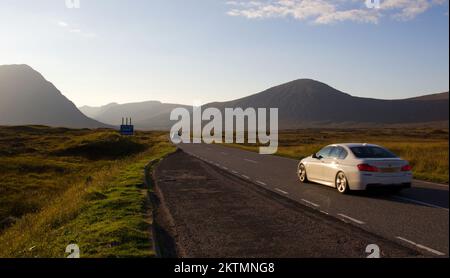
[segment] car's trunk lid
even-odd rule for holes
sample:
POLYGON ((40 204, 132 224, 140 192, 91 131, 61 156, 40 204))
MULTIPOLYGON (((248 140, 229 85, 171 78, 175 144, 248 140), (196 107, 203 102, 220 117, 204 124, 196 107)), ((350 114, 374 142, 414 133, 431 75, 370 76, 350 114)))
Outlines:
POLYGON ((367 158, 369 159, 364 159, 364 163, 377 167, 379 170, 378 174, 384 174, 389 175, 402 173, 402 167, 406 165, 406 163, 404 160, 397 158, 367 158))

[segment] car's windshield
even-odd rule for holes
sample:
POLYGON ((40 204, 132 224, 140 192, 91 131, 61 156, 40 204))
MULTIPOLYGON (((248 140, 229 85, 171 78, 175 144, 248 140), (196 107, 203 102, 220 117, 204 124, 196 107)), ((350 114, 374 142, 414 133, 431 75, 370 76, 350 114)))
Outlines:
POLYGON ((391 152, 383 148, 374 146, 363 146, 359 147, 350 147, 350 148, 354 155, 358 158, 396 158, 397 156, 391 152))

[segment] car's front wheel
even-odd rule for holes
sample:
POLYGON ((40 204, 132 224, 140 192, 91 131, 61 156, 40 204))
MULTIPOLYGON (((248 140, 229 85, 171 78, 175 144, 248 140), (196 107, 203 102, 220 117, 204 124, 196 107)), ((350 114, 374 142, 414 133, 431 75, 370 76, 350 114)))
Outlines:
POLYGON ((344 173, 343 172, 339 172, 336 176, 335 185, 339 193, 340 193, 344 194, 349 192, 349 188, 348 181, 344 173))
POLYGON ((298 169, 298 176, 300 181, 303 182, 308 182, 306 170, 306 166, 305 168, 304 164, 299 164, 298 169))

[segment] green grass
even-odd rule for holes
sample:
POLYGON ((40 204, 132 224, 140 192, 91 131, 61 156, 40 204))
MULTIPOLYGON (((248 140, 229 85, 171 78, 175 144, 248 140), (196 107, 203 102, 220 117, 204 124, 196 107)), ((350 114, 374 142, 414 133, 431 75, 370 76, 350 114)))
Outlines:
MULTIPOLYGON (((328 144, 350 142, 361 142, 377 144, 384 146, 388 148, 401 157, 409 161, 413 167, 414 177, 417 179, 445 183, 449 183, 449 135, 448 130, 428 129, 356 129, 352 130, 326 129, 317 130, 313 129, 281 131, 279 135, 279 146, 277 155, 291 158, 298 159, 308 156, 316 152, 328 144)), ((249 144, 241 145, 234 144, 233 146, 253 151, 257 151, 258 145, 253 145, 249 144)))
POLYGON ((136 137, 119 138, 115 131, 107 130, 90 131, 82 130, 53 129, 42 127, 16 127, 14 128, 0 128, 0 144, 13 144, 9 142, 28 142, 11 147, 7 153, 0 154, 0 163, 7 166, 1 170, 0 188, 2 205, 0 216, 4 218, 13 218, 13 225, 0 231, 0 257, 66 257, 65 248, 68 244, 75 243, 79 245, 82 257, 154 257, 151 235, 151 209, 148 198, 149 190, 144 184, 144 168, 147 163, 156 160, 173 151, 174 147, 168 142, 165 134, 154 132, 139 132, 136 137), (93 146, 103 149, 100 155, 85 151, 93 146), (117 151, 122 146, 130 152, 117 151))

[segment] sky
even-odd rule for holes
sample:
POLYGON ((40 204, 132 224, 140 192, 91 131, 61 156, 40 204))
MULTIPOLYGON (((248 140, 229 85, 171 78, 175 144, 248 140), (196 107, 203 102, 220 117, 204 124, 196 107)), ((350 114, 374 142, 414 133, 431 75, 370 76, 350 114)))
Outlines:
POLYGON ((205 0, 79 0, 79 7, 76 0, 0 0, 0 64, 28 64, 41 73, 78 106, 86 105, 97 106, 113 102, 124 103, 151 100, 183 104, 204 103, 230 100, 257 93, 270 87, 301 78, 313 78, 354 96, 390 99, 398 99, 449 90, 449 8, 447 0, 375 0, 371 4, 362 0, 259 0, 245 1, 205 0))

